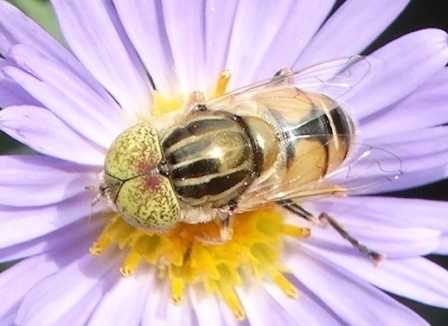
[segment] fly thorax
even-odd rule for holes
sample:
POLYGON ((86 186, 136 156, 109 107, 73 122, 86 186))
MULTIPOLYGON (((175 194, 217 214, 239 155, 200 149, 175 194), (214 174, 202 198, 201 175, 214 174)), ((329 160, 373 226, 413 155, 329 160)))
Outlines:
POLYGON ((259 174, 259 165, 256 160, 258 153, 258 148, 251 136, 251 129, 245 120, 238 116, 219 111, 198 111, 186 117, 182 123, 164 133, 162 144, 164 155, 170 171, 170 177, 178 197, 183 202, 191 207, 202 206, 215 208, 222 207, 239 197, 253 181, 254 177, 259 174))

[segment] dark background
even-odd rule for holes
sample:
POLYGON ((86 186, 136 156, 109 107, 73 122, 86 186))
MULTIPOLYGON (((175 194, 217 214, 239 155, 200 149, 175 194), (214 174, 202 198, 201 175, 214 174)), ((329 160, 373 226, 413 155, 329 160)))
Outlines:
MULTIPOLYGON (((387 43, 403 35, 416 30, 432 27, 439 28, 448 31, 448 0, 413 0, 410 5, 402 14, 379 39, 374 42, 365 52, 367 54, 387 43)), ((399 197, 413 197, 440 200, 448 200, 448 181, 443 181, 416 189, 390 194, 399 197)), ((396 298, 410 307, 415 311, 422 316, 432 325, 437 326, 448 325, 448 310, 431 307, 420 304, 407 299, 396 298)), ((13 153, 26 151, 19 144, 9 137, 0 133, 0 153, 13 153)), ((427 257, 447 269, 448 269, 448 257, 434 256, 427 257)), ((345 1, 338 1, 337 6, 342 4, 345 1)), ((448 284, 441 284, 442 287, 447 287, 448 284)), ((387 6, 383 9, 387 11, 387 6)), ((447 111, 448 109, 448 99, 447 101, 447 111)), ((373 0, 363 0, 366 1, 375 1, 373 0)))

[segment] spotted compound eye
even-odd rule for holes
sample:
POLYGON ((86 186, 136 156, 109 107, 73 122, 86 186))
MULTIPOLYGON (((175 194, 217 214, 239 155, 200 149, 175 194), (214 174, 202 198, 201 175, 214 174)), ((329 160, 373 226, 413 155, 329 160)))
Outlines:
POLYGON ((157 167, 162 159, 162 155, 158 137, 157 131, 146 124, 139 124, 129 128, 119 135, 112 144, 106 156, 103 184, 106 188, 106 193, 110 200, 114 202, 119 213, 130 225, 146 229, 166 229, 178 222, 180 218, 180 207, 170 181, 166 176, 160 174, 157 167))

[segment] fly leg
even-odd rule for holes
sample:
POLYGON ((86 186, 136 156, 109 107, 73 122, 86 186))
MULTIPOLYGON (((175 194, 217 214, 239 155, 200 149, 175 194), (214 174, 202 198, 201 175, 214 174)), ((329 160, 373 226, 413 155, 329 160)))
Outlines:
POLYGON ((219 230, 219 236, 215 238, 204 236, 199 235, 195 237, 201 241, 201 242, 213 245, 221 245, 226 243, 232 239, 233 231, 231 220, 234 211, 236 207, 236 203, 232 200, 219 212, 217 217, 214 221, 218 224, 219 230))
POLYGON ((199 91, 195 91, 190 94, 186 101, 185 108, 186 108, 186 112, 191 113, 197 111, 204 111, 207 109, 204 103, 205 101, 205 96, 203 92, 199 91))
POLYGON ((310 213, 299 205, 291 200, 287 199, 285 200, 277 201, 277 204, 289 211, 310 222, 314 224, 318 224, 327 223, 341 235, 345 239, 350 242, 353 246, 370 259, 376 264, 379 264, 385 257, 385 256, 370 248, 360 242, 346 231, 341 224, 340 224, 332 217, 326 213, 322 213, 317 217, 310 213))

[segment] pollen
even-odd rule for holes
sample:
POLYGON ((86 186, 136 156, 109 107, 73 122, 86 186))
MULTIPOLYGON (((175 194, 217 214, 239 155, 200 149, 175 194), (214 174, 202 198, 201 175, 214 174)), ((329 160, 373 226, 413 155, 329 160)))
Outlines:
POLYGON ((276 285, 287 297, 298 298, 298 289, 287 279, 288 269, 282 262, 282 250, 285 240, 289 237, 302 238, 309 235, 309 230, 287 223, 279 208, 268 208, 261 210, 233 215, 233 234, 231 239, 224 243, 203 240, 219 238, 219 225, 213 221, 203 224, 187 224, 181 223, 165 233, 150 232, 137 229, 129 225, 118 214, 111 218, 104 229, 89 250, 94 256, 114 247, 127 253, 119 271, 123 277, 131 277, 134 270, 142 264, 155 269, 157 276, 170 284, 172 302, 177 305, 181 305, 188 288, 194 289, 200 287, 209 295, 216 295, 228 306, 238 320, 245 320, 245 314, 243 306, 235 290, 249 284, 256 284, 260 287, 262 281, 269 281, 276 285))

